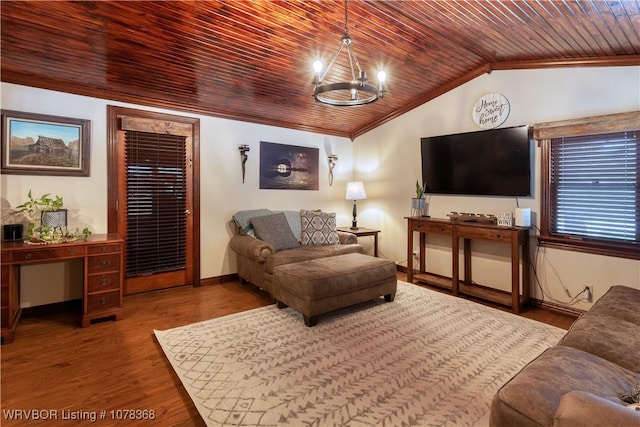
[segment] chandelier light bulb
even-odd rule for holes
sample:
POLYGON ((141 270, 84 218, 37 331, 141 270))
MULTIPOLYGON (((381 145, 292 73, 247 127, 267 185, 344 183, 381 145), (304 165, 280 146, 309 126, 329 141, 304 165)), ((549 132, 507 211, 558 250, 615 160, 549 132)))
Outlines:
POLYGON ((380 70, 377 75, 378 80, 380 83, 384 83, 386 80, 387 75, 385 71, 384 70, 380 70))
POLYGON ((323 67, 323 65, 321 61, 319 60, 315 60, 313 63, 313 69, 316 73, 320 73, 322 71, 323 67))

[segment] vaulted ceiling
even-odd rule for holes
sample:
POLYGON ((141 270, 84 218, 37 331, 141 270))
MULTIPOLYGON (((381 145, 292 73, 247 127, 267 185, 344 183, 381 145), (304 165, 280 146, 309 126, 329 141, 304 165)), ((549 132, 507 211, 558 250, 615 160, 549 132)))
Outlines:
MULTIPOLYGON (((344 2, 328 0, 309 1, 273 0, 198 1, 155 1, 1 2, 1 81, 83 95, 354 138, 482 74, 493 70, 569 66, 611 66, 640 65, 640 0, 608 1, 432 1, 368 1, 352 0, 348 2, 348 29, 357 58, 373 83, 378 68, 384 68, 388 75, 386 96, 373 104, 355 107, 328 106, 314 101, 312 61, 322 57, 326 64, 338 49, 345 25, 344 2)), ((341 59, 335 68, 344 71, 347 66, 341 59)))

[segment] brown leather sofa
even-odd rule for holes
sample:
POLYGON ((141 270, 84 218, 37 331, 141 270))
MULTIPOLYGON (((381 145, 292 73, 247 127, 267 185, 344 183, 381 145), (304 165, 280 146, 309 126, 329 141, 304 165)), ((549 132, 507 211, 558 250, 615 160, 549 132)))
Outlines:
MULTIPOLYGON (((363 253, 363 247, 357 243, 357 237, 351 233, 336 231, 339 238, 339 244, 331 245, 302 245, 289 249, 276 250, 272 244, 257 237, 250 226, 251 219, 256 217, 269 215, 277 212, 264 209, 237 212, 233 217, 233 228, 235 234, 231 237, 230 246, 236 255, 238 275, 242 280, 254 284, 273 296, 274 269, 278 266, 298 262, 352 253, 363 253)), ((300 240, 300 211, 282 211, 286 216, 295 237, 300 240)))
POLYGON ((613 286, 595 303, 591 309, 580 317, 556 346, 547 350, 526 366, 499 390, 494 397, 491 407, 490 425, 494 427, 524 427, 553 426, 557 427, 604 426, 640 426, 640 412, 627 406, 630 391, 640 383, 640 290, 624 286, 613 286))

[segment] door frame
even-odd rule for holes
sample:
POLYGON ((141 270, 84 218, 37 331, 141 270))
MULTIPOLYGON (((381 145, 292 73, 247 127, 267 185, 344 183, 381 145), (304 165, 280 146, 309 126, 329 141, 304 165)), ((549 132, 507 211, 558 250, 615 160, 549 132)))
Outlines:
MULTIPOLYGON (((118 168, 122 159, 119 158, 118 142, 119 122, 122 117, 127 117, 149 119, 164 122, 175 122, 190 124, 192 132, 192 155, 186 161, 191 163, 192 173, 192 210, 191 214, 192 226, 192 251, 193 255, 192 286, 197 287, 201 285, 200 246, 200 160, 199 152, 200 138, 200 120, 196 118, 168 114, 108 105, 107 110, 107 175, 108 187, 107 192, 108 232, 119 233, 118 226, 118 207, 119 191, 127 191, 118 187, 118 168)), ((126 266, 121 267, 126 271, 126 266)))

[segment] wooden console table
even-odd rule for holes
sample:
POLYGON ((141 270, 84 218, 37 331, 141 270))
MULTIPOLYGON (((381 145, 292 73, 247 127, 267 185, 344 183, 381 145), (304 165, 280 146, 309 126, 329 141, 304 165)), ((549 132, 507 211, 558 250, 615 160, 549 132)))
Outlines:
POLYGON ((115 232, 110 234, 92 235, 86 240, 79 240, 67 243, 44 245, 32 245, 21 242, 3 242, 1 253, 1 288, 0 309, 1 337, 3 343, 11 343, 21 315, 20 298, 20 265, 42 263, 82 258, 84 262, 83 303, 81 326, 87 328, 92 320, 114 316, 117 321, 122 315, 122 299, 124 242, 115 232))
POLYGON ((439 219, 419 217, 407 217, 408 223, 407 266, 407 280, 412 283, 414 279, 435 286, 451 290, 453 295, 462 294, 492 301, 503 305, 510 306, 514 313, 518 313, 522 307, 528 304, 530 293, 529 227, 507 227, 483 223, 454 221, 447 219, 439 219), (492 241, 510 244, 511 248, 511 293, 473 284, 471 274, 471 240, 479 240, 492 241), (452 278, 426 272, 426 261, 425 252, 426 234, 438 234, 452 236, 452 278), (412 264, 413 256, 413 238, 414 232, 419 232, 419 272, 414 273, 412 264), (459 280, 459 238, 464 239, 463 252, 464 256, 464 281, 459 280), (522 259, 522 293, 520 293, 520 259, 522 259))

